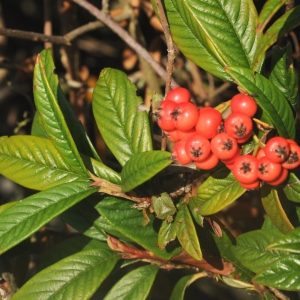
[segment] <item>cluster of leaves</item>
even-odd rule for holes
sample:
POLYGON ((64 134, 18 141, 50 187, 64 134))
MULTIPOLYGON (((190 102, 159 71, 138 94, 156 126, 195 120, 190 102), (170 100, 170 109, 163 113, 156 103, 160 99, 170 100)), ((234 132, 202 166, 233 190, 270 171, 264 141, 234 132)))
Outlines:
MULTIPOLYGON (((178 262, 181 267, 207 270, 214 273, 227 284, 238 288, 257 289, 268 298, 268 291, 264 286, 287 290, 300 291, 300 228, 293 228, 299 224, 300 206, 300 186, 297 174, 291 173, 286 186, 274 188, 264 185, 261 189, 261 200, 268 216, 260 230, 243 234, 235 240, 216 218, 209 219, 219 229, 214 234, 203 217, 214 214, 231 204, 246 192, 226 168, 220 168, 211 174, 198 189, 196 197, 191 197, 189 192, 181 196, 165 185, 165 179, 174 178, 173 189, 179 175, 188 182, 202 174, 184 167, 172 169, 170 152, 153 150, 148 114, 137 109, 142 100, 136 96, 135 88, 121 71, 110 69, 103 70, 94 89, 92 106, 96 122, 103 138, 122 168, 121 173, 117 173, 102 162, 81 125, 75 118, 69 105, 60 88, 50 50, 44 50, 38 57, 35 67, 33 89, 37 112, 30 136, 0 137, 0 173, 23 186, 41 191, 25 199, 4 205, 0 209, 0 255, 20 243, 58 215, 85 236, 65 241, 59 245, 45 258, 40 271, 15 294, 13 299, 89 299, 111 272, 122 267, 119 258, 151 261, 153 264, 140 265, 117 282, 104 299, 146 299, 160 267, 174 268, 178 262), (289 212, 283 209, 283 202, 289 205, 289 212)), ((272 72, 267 79, 264 75, 263 64, 266 50, 288 31, 299 25, 300 7, 296 7, 282 16, 264 33, 265 25, 286 1, 275 0, 267 1, 259 16, 251 0, 241 0, 232 2, 188 0, 184 1, 165 0, 164 4, 173 39, 183 53, 201 67, 220 78, 236 82, 244 90, 255 98, 261 109, 261 120, 275 127, 279 135, 295 139, 294 115, 297 108, 297 79, 289 59, 291 46, 274 47, 272 72)), ((183 299, 186 287, 207 273, 196 273, 185 277, 176 284, 170 299, 183 299)), ((256 146, 253 141, 243 147, 249 152, 256 146)))

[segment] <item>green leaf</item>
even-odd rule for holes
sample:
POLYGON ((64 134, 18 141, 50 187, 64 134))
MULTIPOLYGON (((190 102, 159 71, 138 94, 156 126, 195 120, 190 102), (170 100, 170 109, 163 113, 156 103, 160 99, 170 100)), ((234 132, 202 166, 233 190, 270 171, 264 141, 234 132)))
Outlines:
POLYGON ((95 207, 111 226, 144 248, 152 252, 158 256, 165 259, 169 259, 180 252, 180 248, 179 247, 172 249, 159 249, 156 244, 158 239, 158 235, 157 233, 159 229, 155 227, 156 222, 154 223, 155 218, 152 214, 148 216, 150 220, 146 226, 141 225, 144 223, 145 219, 141 211, 140 211, 131 207, 133 203, 129 201, 107 196, 95 207))
POLYGON ((300 291, 300 255, 294 255, 290 254, 279 259, 275 261, 260 272, 256 276, 253 280, 254 282, 259 283, 263 285, 270 286, 278 289, 294 291, 300 291))
POLYGON ((300 253, 300 227, 298 227, 282 236, 277 239, 266 248, 269 250, 277 250, 290 252, 295 253, 300 253))
POLYGON ((287 101, 285 97, 279 89, 274 85, 266 78, 258 73, 253 77, 250 69, 242 68, 230 67, 225 70, 233 77, 236 83, 251 95, 255 95, 255 100, 262 110, 272 122, 276 128, 280 136, 293 139, 295 138, 295 131, 294 118, 293 113, 291 107, 287 105, 287 101))
POLYGON ((276 13, 286 2, 286 0, 270 0, 266 1, 260 13, 258 18, 258 22, 256 30, 256 32, 259 36, 263 31, 264 29, 271 19, 276 13))
POLYGON ((300 24, 300 20, 299 16, 300 12, 300 6, 296 6, 295 8, 287 12, 273 23, 259 41, 254 58, 253 63, 252 69, 255 70, 257 65, 269 47, 273 45, 279 38, 283 36, 287 33, 295 28, 300 24))
POLYGON ((271 220, 281 232, 285 233, 290 231, 294 229, 293 225, 292 225, 287 216, 282 206, 276 189, 274 189, 269 186, 265 184, 264 184, 261 189, 261 197, 263 206, 267 214, 270 218, 271 220))
POLYGON ((177 234, 176 234, 179 241, 182 246, 186 251, 188 253, 194 258, 197 260, 201 260, 202 258, 202 254, 199 241, 195 227, 187 205, 187 204, 184 203, 179 206, 177 214, 175 220, 175 222, 177 226, 177 234))
POLYGON ((131 190, 145 182, 151 178, 166 167, 172 163, 171 156, 169 152, 157 150, 153 151, 144 152, 137 154, 127 161, 123 168, 121 173, 122 183, 122 191, 127 192, 131 190))
POLYGON ((272 242, 282 234, 277 231, 271 230, 255 230, 250 232, 243 234, 237 237, 237 245, 230 248, 237 259, 245 266, 252 271, 256 273, 272 262, 285 255, 287 255, 283 252, 277 251, 276 250, 272 251, 266 250, 267 245, 272 242))
POLYGON ((157 265, 147 265, 136 269, 127 274, 121 279, 117 282, 104 298, 104 300, 115 300, 136 299, 140 300, 147 299, 149 293, 154 281, 159 268, 157 265))
POLYGON ((53 265, 40 272, 28 281, 12 298, 12 300, 35 299, 45 300, 48 299, 90 299, 99 286, 110 273, 119 259, 119 255, 117 253, 109 250, 99 249, 82 251, 73 255, 69 256, 53 265))
POLYGON ((20 202, 18 201, 11 201, 13 202, 9 202, 4 204, 0 206, 0 216, 6 211, 13 206, 18 203, 20 202))
POLYGON ((2 214, 0 220, 0 253, 3 253, 28 237, 44 225, 70 207, 91 194, 97 192, 97 187, 89 188, 90 181, 84 180, 78 181, 62 184, 42 192, 38 193, 20 201, 2 214))
POLYGON ((288 183, 286 185, 283 189, 283 190, 285 194, 289 200, 295 202, 300 203, 300 181, 296 175, 292 172, 290 172, 289 177, 288 183))
POLYGON ((177 227, 175 222, 168 222, 168 220, 164 220, 161 225, 158 233, 158 237, 157 246, 161 249, 165 248, 168 243, 176 239, 176 233, 177 227))
POLYGON ((199 207, 197 205, 197 197, 191 197, 189 203, 188 201, 188 206, 193 217, 197 224, 200 224, 198 225, 203 226, 203 222, 204 218, 199 214, 199 207))
POLYGON ((207 273, 203 272, 204 273, 199 273, 185 276, 180 279, 176 284, 173 290, 171 295, 170 300, 184 300, 184 294, 187 287, 200 278, 206 277, 207 275, 207 273))
POLYGON ((53 61, 51 48, 42 51, 37 57, 37 58, 34 70, 34 83, 33 81, 34 99, 39 115, 40 122, 46 134, 52 142, 54 146, 64 159, 65 163, 69 165, 72 171, 81 174, 86 174, 86 170, 75 144, 62 112, 59 106, 58 99, 60 91, 58 76, 54 73, 55 67, 53 61))
POLYGON ((290 104, 296 113, 298 105, 298 79, 293 65, 292 54, 292 48, 290 42, 284 47, 282 48, 277 45, 273 47, 272 64, 272 70, 269 77, 269 80, 283 93, 290 103, 290 104))
POLYGON ((9 138, 5 137, 0 138, 0 173, 11 180, 25 187, 37 190, 44 190, 66 182, 71 182, 80 179, 88 178, 88 174, 75 173, 65 161, 65 160, 57 151, 50 140, 32 136, 13 136, 9 138))
POLYGON ((247 191, 243 188, 242 188, 236 180, 232 174, 227 168, 222 168, 224 169, 219 170, 214 173, 198 188, 197 193, 197 200, 195 199, 194 201, 199 209, 199 215, 210 215, 215 213, 221 210, 231 204, 247 191))
POLYGON ((36 111, 34 115, 34 118, 32 124, 31 131, 31 135, 43 138, 48 138, 48 137, 43 129, 42 124, 41 126, 39 115, 37 111, 36 111))
POLYGON ((136 87, 129 81, 124 73, 118 70, 107 68, 102 71, 93 93, 93 111, 97 125, 104 140, 111 151, 122 166, 133 156, 141 152, 152 150, 152 139, 149 124, 148 116, 146 112, 139 112, 138 107, 142 102, 141 98, 136 96, 136 87))
POLYGON ((176 208, 170 196, 166 193, 162 193, 161 195, 157 197, 153 196, 152 198, 152 202, 153 208, 156 214, 157 218, 165 220, 164 219, 170 220, 168 221, 172 222, 173 221, 173 217, 172 217, 175 213, 176 212, 176 208))

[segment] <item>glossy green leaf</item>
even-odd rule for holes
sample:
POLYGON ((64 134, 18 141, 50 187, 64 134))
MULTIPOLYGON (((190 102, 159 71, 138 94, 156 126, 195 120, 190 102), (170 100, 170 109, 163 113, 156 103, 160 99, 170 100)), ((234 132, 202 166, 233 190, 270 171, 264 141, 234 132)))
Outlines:
POLYGON ((39 193, 35 194, 20 201, 2 214, 0 220, 0 253, 3 253, 14 246, 18 244, 36 231, 55 217, 59 215, 67 209, 81 200, 96 192, 98 188, 92 187, 94 188, 89 187, 90 182, 86 180, 76 181, 60 185, 39 193))
POLYGON ((142 99, 136 96, 136 87, 129 81, 124 73, 118 70, 107 68, 102 71, 93 93, 93 111, 95 119, 101 134, 107 145, 122 166, 133 156, 141 152, 152 150, 152 140, 147 113, 138 111, 138 106, 142 103, 142 99))
POLYGON ((124 300, 135 299, 142 300, 147 299, 149 293, 155 279, 157 273, 160 267, 156 265, 147 265, 138 268, 134 270, 127 274, 117 282, 104 298, 104 300, 124 300))
POLYGON ((180 279, 176 284, 173 290, 171 295, 170 300, 184 300, 184 296, 186 288, 192 284, 192 283, 200 278, 206 277, 207 275, 207 273, 203 272, 204 273, 199 273, 185 276, 180 279))
POLYGON ((203 226, 203 222, 204 218, 199 214, 199 207, 197 205, 197 197, 191 197, 189 203, 188 201, 188 206, 193 217, 196 222, 197 223, 201 226, 203 226))
POLYGON ((281 48, 281 47, 277 45, 273 47, 272 64, 272 70, 270 74, 269 79, 285 96, 288 100, 296 113, 298 105, 298 79, 293 65, 292 54, 293 51, 290 42, 285 47, 281 48))
POLYGON ((276 189, 274 189, 269 186, 265 184, 265 185, 262 186, 261 191, 261 198, 263 206, 267 214, 270 218, 272 222, 276 225, 279 230, 284 233, 288 232, 294 229, 293 225, 292 225, 287 216, 282 206, 276 189))
POLYGON ((78 179, 88 178, 87 174, 76 173, 70 169, 70 165, 66 164, 65 160, 57 151, 50 140, 32 136, 13 136, 9 138, 5 137, 0 138, 0 173, 15 182, 25 187, 37 190, 44 190, 63 183, 74 181, 78 179))
POLYGON ((185 205, 185 203, 179 206, 177 214, 174 222, 176 223, 177 229, 177 237, 181 245, 185 250, 188 253, 194 258, 197 260, 201 260, 202 258, 202 254, 200 246, 200 244, 194 224, 188 208, 186 203, 185 205))
POLYGON ((119 255, 117 253, 110 250, 106 250, 99 248, 101 249, 95 249, 83 251, 67 257, 40 272, 29 280, 12 298, 12 300, 37 299, 43 300, 50 299, 90 299, 99 286, 110 273, 119 259, 119 255))
POLYGON ((236 180, 232 174, 227 168, 224 168, 215 172, 198 188, 197 193, 197 201, 195 198, 194 202, 199 209, 199 214, 204 215, 210 215, 215 213, 221 210, 231 204, 247 191, 243 188, 242 188, 236 180))
POLYGON ((266 1, 258 17, 258 22, 256 32, 257 34, 261 34, 268 23, 271 19, 276 13, 286 2, 286 0, 270 0, 266 1))
POLYGON ((31 129, 31 135, 43 138, 48 138, 48 137, 45 132, 41 124, 39 116, 39 113, 36 111, 34 115, 34 116, 31 129))
POLYGON ((171 153, 164 151, 157 150, 155 151, 149 151, 140 153, 134 156, 127 161, 123 168, 121 173, 122 183, 122 191, 127 192, 131 190, 145 182, 151 178, 166 167, 172 163, 171 157, 171 153))
POLYGON ((230 248, 237 259, 246 267, 252 271, 256 273, 272 262, 285 255, 286 253, 274 250, 275 251, 266 250, 267 245, 274 241, 278 237, 282 235, 278 231, 268 230, 255 230, 238 236, 236 240, 237 242, 236 246, 230 248))
POLYGON ((59 93, 62 93, 59 86, 59 81, 58 77, 55 73, 55 67, 53 62, 51 49, 49 48, 41 52, 37 57, 34 72, 34 83, 33 81, 34 99, 39 116, 40 122, 46 134, 52 142, 54 146, 64 159, 65 163, 69 165, 72 171, 81 174, 86 174, 86 170, 66 122, 58 102, 59 93))
POLYGON ((268 249, 271 250, 278 250, 290 252, 295 253, 300 253, 300 227, 298 227, 275 240, 274 242, 269 245, 268 244, 268 249))
POLYGON ((18 201, 11 201, 13 202, 9 202, 4 204, 0 206, 0 215, 1 215, 10 208, 16 204, 20 202, 18 201))
POLYGON ((169 222, 168 220, 164 220, 161 225, 158 233, 158 237, 157 246, 161 249, 165 248, 166 245, 170 242, 176 239, 176 229, 177 231, 176 223, 174 222, 169 222))
POLYGON ((276 128, 280 136, 295 139, 295 133, 294 118, 292 110, 287 101, 285 97, 279 89, 274 85, 266 78, 260 74, 256 74, 254 78, 252 75, 250 69, 242 68, 230 67, 225 70, 233 77, 236 83, 251 95, 255 95, 254 97, 257 103, 263 111, 272 122, 276 128))
POLYGON ((257 274, 253 281, 260 284, 273 287, 278 289, 296 291, 300 291, 300 255, 295 255, 289 254, 289 255, 282 257, 266 267, 266 268, 257 274))
POLYGON ((253 66, 252 69, 254 70, 261 59, 264 55, 268 48, 274 44, 279 38, 283 36, 288 32, 300 25, 300 17, 299 19, 300 11, 300 6, 296 6, 294 9, 290 10, 283 15, 272 24, 265 33, 259 41, 253 62, 253 66))
POLYGON ((296 175, 292 172, 290 172, 289 177, 289 178, 287 185, 282 189, 289 200, 298 203, 300 203, 300 181, 296 175))
POLYGON ((179 247, 172 249, 159 249, 156 244, 158 239, 158 235, 157 233, 159 229, 155 227, 157 223, 154 223, 155 218, 153 214, 149 214, 148 216, 150 220, 146 226, 143 226, 145 219, 141 211, 134 208, 132 208, 133 202, 122 199, 111 197, 106 197, 95 207, 111 226, 144 248, 155 253, 156 255, 165 259, 169 259, 180 252, 180 248, 179 247))
POLYGON ((170 221, 171 222, 173 221, 173 217, 172 217, 175 213, 176 212, 176 208, 171 197, 166 193, 162 193, 161 195, 152 197, 152 205, 158 219, 166 219, 170 221))

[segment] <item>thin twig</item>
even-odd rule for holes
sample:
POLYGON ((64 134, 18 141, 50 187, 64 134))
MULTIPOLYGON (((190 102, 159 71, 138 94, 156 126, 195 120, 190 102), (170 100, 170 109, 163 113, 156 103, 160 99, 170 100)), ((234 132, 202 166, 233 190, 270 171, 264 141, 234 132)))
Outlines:
MULTIPOLYGON (((88 12, 101 21, 121 38, 125 42, 137 53, 146 60, 149 64, 164 81, 166 78, 166 72, 162 66, 156 62, 145 48, 144 48, 130 36, 128 32, 125 30, 116 22, 108 15, 102 12, 96 7, 85 0, 71 0, 74 2, 88 11, 88 12)), ((171 84, 178 87, 178 85, 173 79, 171 84)))
MULTIPOLYGON (((52 35, 52 24, 51 17, 52 13, 51 0, 44 0, 44 34, 50 36, 52 35)), ((52 43, 47 41, 47 42, 44 43, 44 48, 47 48, 52 47, 52 43)))
POLYGON ((285 295, 280 291, 272 287, 268 286, 268 287, 270 290, 278 299, 283 300, 290 300, 290 298, 285 295))
POLYGON ((102 11, 106 14, 110 13, 109 12, 109 0, 102 0, 102 11))
MULTIPOLYGON (((221 85, 221 86, 214 90, 214 92, 210 95, 210 99, 212 99, 226 90, 230 87, 231 83, 232 82, 226 82, 221 85)), ((208 99, 204 99, 202 100, 206 100, 208 99)))

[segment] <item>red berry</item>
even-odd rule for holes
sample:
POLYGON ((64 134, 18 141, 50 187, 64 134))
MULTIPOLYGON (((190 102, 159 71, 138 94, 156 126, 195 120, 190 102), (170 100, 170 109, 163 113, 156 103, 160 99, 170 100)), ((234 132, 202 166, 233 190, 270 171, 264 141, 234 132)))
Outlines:
POLYGON ((224 123, 225 130, 228 134, 236 139, 242 139, 250 136, 252 132, 253 127, 251 118, 247 115, 242 113, 231 113, 226 119, 224 123))
POLYGON ((252 136, 252 132, 249 133, 251 134, 249 134, 243 138, 236 139, 236 140, 238 144, 242 144, 248 141, 251 136, 252 136))
POLYGON ((200 135, 196 133, 186 141, 185 149, 187 154, 192 160, 197 161, 202 161, 206 159, 209 155, 211 151, 210 150, 210 142, 206 139, 204 138, 200 135))
POLYGON ((205 107, 205 108, 199 110, 199 117, 198 121, 196 125, 196 130, 199 134, 208 139, 212 139, 217 133, 219 127, 222 121, 222 116, 220 112, 211 107, 205 107))
POLYGON ((185 150, 185 147, 186 141, 180 141, 176 143, 175 144, 173 150, 173 151, 172 155, 173 159, 177 160, 180 164, 185 165, 186 165, 192 162, 191 158, 188 156, 185 150))
POLYGON ((195 165, 199 168, 205 170, 210 170, 217 166, 219 160, 216 155, 214 155, 211 151, 209 155, 205 160, 204 160, 200 162, 195 162, 195 165))
POLYGON ((222 162, 226 165, 229 164, 233 164, 235 162, 236 158, 240 156, 242 152, 242 149, 240 148, 239 147, 236 153, 232 158, 224 160, 223 158, 222 162))
POLYGON ((268 182, 268 184, 273 186, 277 186, 285 181, 288 175, 288 170, 284 168, 282 168, 282 170, 279 176, 279 177, 272 181, 266 181, 267 184, 268 182))
POLYGON ((258 160, 258 178, 265 181, 272 181, 276 179, 280 174, 282 170, 282 168, 281 164, 276 163, 272 162, 265 156, 264 156, 259 159, 258 160))
POLYGON ((264 150, 266 157, 270 160, 276 163, 281 163, 285 161, 288 157, 290 150, 290 145, 286 139, 282 137, 273 137, 267 142, 265 147, 264 150))
POLYGON ((174 130, 175 128, 173 121, 172 113, 174 112, 177 105, 175 102, 167 100, 164 100, 160 105, 154 115, 156 116, 159 127, 163 130, 170 131, 170 130, 174 130))
POLYGON ((236 140, 230 136, 226 133, 223 132, 216 135, 211 141, 211 151, 221 160, 228 160, 234 157, 236 154, 238 150, 238 146, 236 140))
POLYGON ((194 128, 188 131, 185 131, 177 130, 179 138, 182 140, 186 140, 196 133, 196 131, 194 128))
POLYGON ((249 117, 253 117, 255 114, 257 110, 257 105, 254 99, 248 95, 240 94, 236 94, 231 100, 230 107, 231 105, 231 110, 234 114, 235 112, 242 113, 243 113, 249 116, 249 117))
POLYGON ((265 156, 265 153, 263 148, 259 148, 256 155, 256 158, 259 159, 264 156, 265 156))
POLYGON ((238 157, 235 162, 233 168, 233 174, 236 179, 237 180, 242 183, 252 183, 258 179, 258 174, 257 170, 258 166, 258 162, 256 158, 251 155, 245 155, 238 157))
POLYGON ((199 112, 196 106, 191 102, 184 102, 178 104, 172 114, 174 127, 182 131, 188 131, 194 128, 198 120, 199 116, 199 112))
POLYGON ((165 100, 171 100, 177 103, 189 102, 191 97, 190 92, 186 89, 181 87, 177 87, 173 89, 167 94, 165 100))
POLYGON ((290 152, 288 158, 282 163, 282 167, 288 169, 293 169, 299 166, 300 164, 300 147, 296 144, 294 144, 290 143, 290 152))
POLYGON ((260 186, 260 182, 261 181, 257 180, 252 183, 241 183, 240 181, 240 185, 244 188, 249 190, 258 188, 260 186))
POLYGON ((296 141, 295 141, 291 139, 286 139, 286 140, 289 144, 293 144, 297 145, 296 141))
POLYGON ((178 135, 178 131, 179 130, 175 129, 170 131, 165 131, 165 133, 168 139, 172 142, 176 142, 180 140, 179 133, 178 135))

